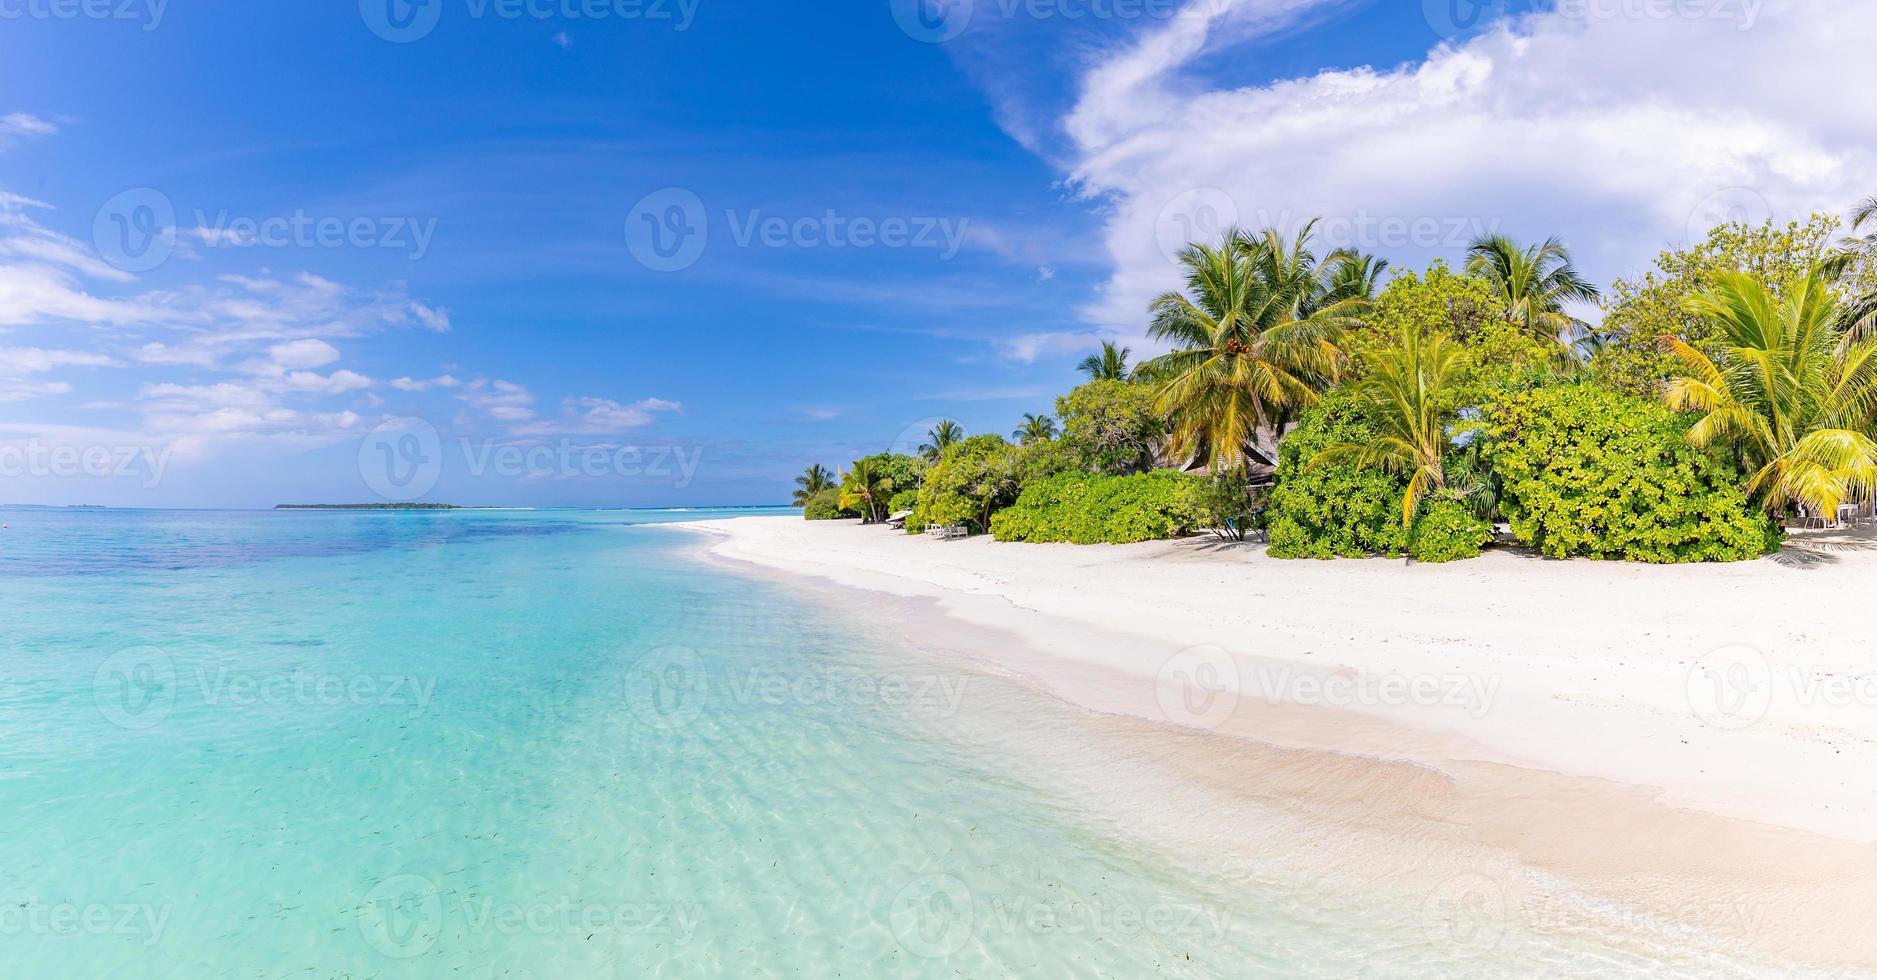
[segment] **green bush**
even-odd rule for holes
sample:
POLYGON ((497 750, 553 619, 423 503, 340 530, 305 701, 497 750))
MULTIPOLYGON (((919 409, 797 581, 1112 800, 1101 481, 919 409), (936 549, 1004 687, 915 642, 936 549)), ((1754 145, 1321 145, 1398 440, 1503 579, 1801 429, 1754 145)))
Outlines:
POLYGON ((894 493, 890 499, 888 510, 889 514, 913 510, 917 506, 918 494, 917 489, 904 489, 894 493))
POLYGON ((1746 560, 1777 550, 1783 532, 1747 500, 1734 467, 1686 442, 1687 420, 1652 402, 1588 384, 1539 389, 1507 397, 1488 409, 1487 454, 1503 484, 1501 508, 1518 540, 1553 558, 1577 556, 1656 563, 1746 560))
POLYGON ((993 514, 990 531, 1001 541, 1064 542, 1079 544, 1128 543, 1184 537, 1207 526, 1206 494, 1210 480, 1167 470, 1121 477, 1084 473, 1062 473, 1025 485, 1015 504, 993 514))
POLYGON ((1334 462, 1315 467, 1308 465, 1324 449, 1338 443, 1367 443, 1374 433, 1358 406, 1333 393, 1324 403, 1308 411, 1281 444, 1279 464, 1267 518, 1270 556, 1288 559, 1385 556, 1404 555, 1408 545, 1408 529, 1402 525, 1401 502, 1407 484, 1403 478, 1375 468, 1360 468, 1352 462, 1334 462))
POLYGON ((840 493, 838 489, 831 488, 819 492, 809 498, 803 509, 804 518, 811 521, 832 520, 844 517, 839 504, 840 493))
POLYGON ((1407 549, 1409 557, 1418 562, 1440 563, 1477 558, 1483 547, 1491 542, 1494 534, 1492 526, 1463 504, 1450 500, 1439 500, 1427 504, 1408 532, 1407 549))
POLYGON ((981 435, 968 438, 948 447, 928 469, 919 491, 914 515, 907 523, 908 533, 919 533, 928 525, 965 525, 981 530, 987 530, 992 512, 1013 502, 1018 493, 1020 451, 997 435, 981 435))

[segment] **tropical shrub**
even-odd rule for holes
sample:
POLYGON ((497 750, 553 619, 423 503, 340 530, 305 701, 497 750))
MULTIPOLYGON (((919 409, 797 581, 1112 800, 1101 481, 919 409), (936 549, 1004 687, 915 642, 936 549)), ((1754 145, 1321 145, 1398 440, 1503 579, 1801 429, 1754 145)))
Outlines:
POLYGON ((918 491, 910 488, 897 491, 891 496, 888 508, 890 514, 913 510, 917 506, 918 491))
POLYGON ((1102 379, 1085 383, 1057 399, 1056 407, 1062 423, 1061 449, 1074 455, 1074 467, 1110 474, 1125 474, 1152 468, 1154 447, 1166 434, 1164 419, 1155 409, 1156 393, 1149 385, 1117 379, 1102 379))
POLYGON ((1378 468, 1363 467, 1354 459, 1330 459, 1311 466, 1326 449, 1341 444, 1368 444, 1377 430, 1346 392, 1335 392, 1306 414, 1283 441, 1268 513, 1269 555, 1280 558, 1330 558, 1404 554, 1409 530, 1402 522, 1402 502, 1407 489, 1407 477, 1378 468))
POLYGON ((1781 531, 1747 501, 1734 466, 1687 443, 1688 420, 1655 403, 1591 385, 1567 385, 1515 394, 1488 409, 1486 452, 1503 484, 1500 506, 1518 540, 1553 558, 1575 556, 1657 563, 1742 560, 1758 557, 1778 547, 1781 531))
POLYGON ((804 519, 812 521, 839 519, 850 515, 843 513, 839 500, 842 492, 837 488, 830 488, 819 491, 807 500, 804 505, 804 519))
POLYGON ((914 518, 908 521, 907 530, 915 533, 927 526, 967 525, 982 530, 987 529, 993 512, 1015 500, 1019 485, 1019 450, 997 435, 982 435, 964 439, 947 447, 925 473, 925 479, 919 490, 914 518))
POLYGON ((1001 541, 1066 542, 1078 544, 1127 543, 1183 537, 1207 527, 1206 493, 1211 480, 1167 470, 1120 477, 1083 473, 1063 473, 1025 485, 1015 504, 993 514, 990 531, 1001 541))
POLYGON ((1442 563, 1479 557, 1483 547, 1492 541, 1494 533, 1493 527, 1464 504, 1453 500, 1437 500, 1429 503, 1408 530, 1407 545, 1408 556, 1417 562, 1442 563))

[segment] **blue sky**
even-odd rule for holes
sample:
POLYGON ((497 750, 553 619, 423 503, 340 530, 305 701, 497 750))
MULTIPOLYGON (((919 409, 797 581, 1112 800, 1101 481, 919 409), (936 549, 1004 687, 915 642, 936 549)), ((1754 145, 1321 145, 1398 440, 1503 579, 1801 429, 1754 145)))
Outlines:
POLYGON ((1105 336, 1144 347, 1144 300, 1177 283, 1164 253, 1167 230, 1228 208, 1245 225, 1330 215, 1332 231, 1410 266, 1459 253, 1461 232, 1564 233, 1599 279, 1635 270, 1707 214, 1797 213, 1875 192, 1863 108, 1793 115, 1809 67, 1871 26, 1869 5, 1770 1, 1726 18, 1480 9, 1467 0, 1024 0, 944 0, 930 40, 910 3, 789 4, 722 0, 262 4, 112 3, 125 17, 55 17, 56 0, 4 0, 0 14, 0 502, 219 507, 403 498, 529 505, 630 506, 779 502, 799 469, 911 441, 939 416, 1000 433, 1074 383, 1073 363, 1105 336), (1568 105, 1542 97, 1576 85, 1568 105))

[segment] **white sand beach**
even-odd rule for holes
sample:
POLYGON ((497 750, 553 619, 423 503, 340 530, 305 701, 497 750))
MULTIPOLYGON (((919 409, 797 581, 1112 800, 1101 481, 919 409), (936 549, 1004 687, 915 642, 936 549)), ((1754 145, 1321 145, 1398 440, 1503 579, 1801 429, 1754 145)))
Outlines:
POLYGON ((1347 763, 1348 799, 1400 860, 1388 873, 1414 874, 1410 853, 1428 841, 1573 882, 1587 893, 1659 916, 1715 920, 1700 923, 1801 962, 1877 967, 1877 940, 1861 923, 1877 894, 1877 682, 1871 641, 1877 583, 1877 533, 1808 533, 1773 559, 1730 565, 1656 567, 1582 561, 1558 562, 1506 551, 1443 567, 1387 561, 1288 562, 1208 538, 1127 546, 1012 545, 981 538, 947 543, 845 522, 813 523, 782 516, 675 525, 711 534, 714 556, 879 594, 922 601, 895 607, 911 635, 1099 712, 1239 737, 1267 756, 1239 754, 1196 775, 1263 795, 1335 796, 1324 769, 1347 763), (1734 917, 1712 914, 1719 906, 1750 911, 1734 917), (1377 809, 1375 796, 1410 794, 1377 809))

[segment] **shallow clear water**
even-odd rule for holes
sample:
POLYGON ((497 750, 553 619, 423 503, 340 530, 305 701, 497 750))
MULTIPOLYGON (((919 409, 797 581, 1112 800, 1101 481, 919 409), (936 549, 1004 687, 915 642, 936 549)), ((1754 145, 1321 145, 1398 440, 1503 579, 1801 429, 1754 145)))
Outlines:
POLYGON ((0 838, 0 977, 103 977, 1143 977, 1736 975, 1733 965, 1680 951, 1647 957, 1527 936, 1488 911, 1469 925, 1466 888, 1437 912, 1316 883, 1214 873, 1205 857, 1134 838, 1104 782, 1122 762, 1087 715, 805 601, 789 589, 696 562, 691 538, 631 525, 699 515, 613 512, 287 513, 77 512, 0 510, 0 838))

